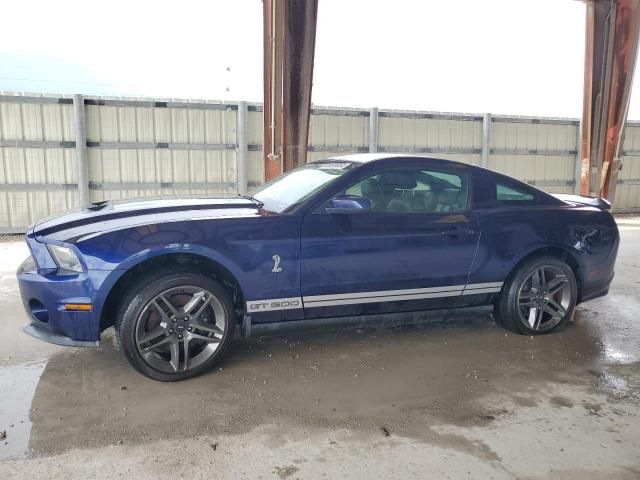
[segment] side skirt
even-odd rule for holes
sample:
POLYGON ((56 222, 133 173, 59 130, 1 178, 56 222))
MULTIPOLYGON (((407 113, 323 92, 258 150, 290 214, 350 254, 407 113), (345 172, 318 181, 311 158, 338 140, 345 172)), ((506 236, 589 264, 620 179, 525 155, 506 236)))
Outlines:
POLYGON ((424 324, 436 324, 453 320, 462 321, 483 321, 489 319, 494 309, 494 305, 483 305, 479 306, 410 312, 390 313, 367 315, 298 320, 293 321, 262 323, 252 323, 249 315, 243 317, 242 337, 270 335, 294 332, 325 330, 329 328, 339 329, 394 326, 424 324))

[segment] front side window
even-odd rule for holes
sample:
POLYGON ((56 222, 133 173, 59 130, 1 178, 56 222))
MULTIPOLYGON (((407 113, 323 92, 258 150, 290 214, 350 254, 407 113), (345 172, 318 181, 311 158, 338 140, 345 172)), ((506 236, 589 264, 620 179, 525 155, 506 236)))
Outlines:
POLYGON ((379 172, 367 178, 356 183, 345 190, 345 194, 365 197, 370 200, 373 212, 384 213, 454 213, 466 210, 468 201, 466 176, 455 173, 422 169, 402 169, 394 168, 379 172))
POLYGON ((281 213, 299 204, 330 183, 334 181, 354 167, 354 162, 322 162, 309 164, 291 171, 253 190, 249 194, 263 203, 266 210, 281 213))

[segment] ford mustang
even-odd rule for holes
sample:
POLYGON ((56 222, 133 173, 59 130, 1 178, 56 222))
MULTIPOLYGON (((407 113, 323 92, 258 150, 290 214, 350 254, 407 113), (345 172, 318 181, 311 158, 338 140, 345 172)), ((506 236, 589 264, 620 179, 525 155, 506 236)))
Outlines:
POLYGON ((145 199, 120 202, 105 201, 37 222, 25 235, 31 253, 18 270, 19 287, 31 323, 24 331, 42 340, 68 346, 98 346, 102 331, 114 326, 124 355, 135 369, 154 380, 174 381, 192 377, 214 366, 227 351, 236 327, 246 336, 259 327, 275 328, 295 324, 320 325, 427 310, 491 308, 498 324, 519 334, 534 335, 557 331, 570 323, 575 305, 609 292, 620 237, 606 200, 570 195, 551 195, 512 178, 476 166, 425 157, 385 154, 358 154, 309 163, 257 188, 251 195, 228 198, 145 199))

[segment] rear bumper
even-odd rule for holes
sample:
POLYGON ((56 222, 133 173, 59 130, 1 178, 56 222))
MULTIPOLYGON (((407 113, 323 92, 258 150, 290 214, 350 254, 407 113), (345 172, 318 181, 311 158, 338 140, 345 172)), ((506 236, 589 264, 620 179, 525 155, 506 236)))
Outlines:
MULTIPOLYGON (((607 255, 598 263, 591 263, 586 265, 582 271, 582 286, 578 303, 586 302, 595 298, 602 297, 609 293, 609 289, 615 273, 615 269, 616 259, 618 255, 618 249, 620 245, 620 235, 617 227, 614 227, 615 236, 607 255)), ((612 216, 611 221, 614 221, 612 216)))
POLYGON ((588 288, 584 288, 582 292, 578 303, 582 303, 590 300, 604 296, 608 294, 613 278, 612 276, 611 279, 604 283, 589 286, 588 288))

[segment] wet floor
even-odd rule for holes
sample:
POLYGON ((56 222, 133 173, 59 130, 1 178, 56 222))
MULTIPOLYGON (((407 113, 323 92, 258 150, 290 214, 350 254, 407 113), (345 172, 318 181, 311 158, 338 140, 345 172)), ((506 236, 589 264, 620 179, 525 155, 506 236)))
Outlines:
POLYGON ((26 457, 29 453, 29 442, 32 423, 30 419, 31 407, 31 400, 34 396, 40 377, 46 365, 46 361, 40 361, 0 367, 0 392, 2 392, 2 406, 0 410, 0 427, 4 433, 3 445, 0 449, 3 458, 26 457))
POLYGON ((117 459, 121 473, 156 478, 182 472, 213 472, 240 478, 330 478, 341 476, 377 478, 433 475, 476 478, 640 478, 640 221, 621 219, 622 239, 616 279, 610 295, 579 306, 574 323, 560 333, 539 337, 517 336, 499 328, 487 319, 406 327, 333 331, 236 340, 230 355, 215 371, 180 384, 163 384, 146 379, 130 368, 119 352, 111 331, 106 333, 101 349, 67 349, 46 345, 18 332, 25 322, 12 273, 24 248, 19 242, 0 243, 0 300, 4 308, 0 318, 0 432, 7 431, 0 447, 1 469, 16 478, 45 476, 54 471, 64 476, 103 475, 101 468, 117 459), (198 460, 157 454, 184 450, 197 453, 198 460))

